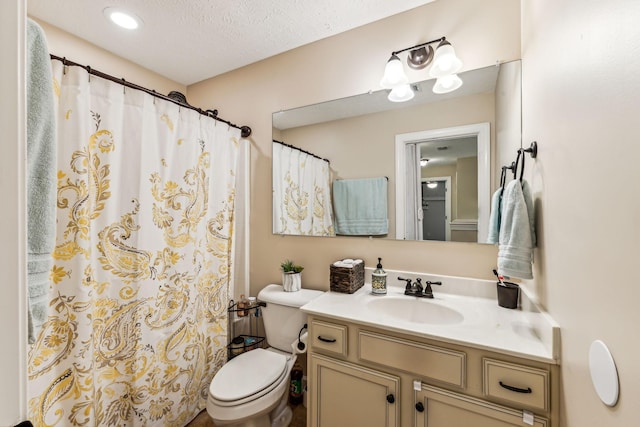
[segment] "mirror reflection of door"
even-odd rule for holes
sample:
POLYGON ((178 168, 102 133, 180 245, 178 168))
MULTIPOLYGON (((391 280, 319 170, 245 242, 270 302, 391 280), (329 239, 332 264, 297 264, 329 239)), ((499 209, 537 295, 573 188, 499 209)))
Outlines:
POLYGON ((450 241, 450 216, 451 204, 450 177, 436 177, 438 178, 421 179, 421 202, 422 216, 421 220, 422 224, 419 228, 420 232, 419 240, 450 241))

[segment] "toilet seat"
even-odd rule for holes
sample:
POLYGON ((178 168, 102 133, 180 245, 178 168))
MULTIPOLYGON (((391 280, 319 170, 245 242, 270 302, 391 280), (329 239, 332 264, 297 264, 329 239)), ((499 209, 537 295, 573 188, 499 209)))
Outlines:
POLYGON ((234 358, 222 367, 214 377, 209 388, 209 396, 218 406, 236 406, 256 399, 268 393, 279 385, 287 374, 287 357, 281 353, 258 348, 242 354, 234 358))

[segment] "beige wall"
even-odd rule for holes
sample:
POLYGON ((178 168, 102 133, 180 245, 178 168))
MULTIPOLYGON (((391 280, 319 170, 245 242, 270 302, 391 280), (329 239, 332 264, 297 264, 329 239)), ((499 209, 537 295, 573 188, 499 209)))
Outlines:
MULTIPOLYGON (((516 160, 517 152, 521 145, 522 121, 521 107, 522 103, 521 94, 521 60, 502 64, 498 76, 495 94, 496 113, 495 126, 492 133, 495 138, 495 144, 492 148, 493 167, 492 172, 492 189, 496 189, 499 185, 501 172, 501 166, 508 166, 516 160)), ((506 176, 511 179, 511 175, 506 176)))
POLYGON ((457 201, 457 211, 453 219, 477 219, 478 215, 478 178, 477 157, 469 157, 465 158, 459 158, 457 162, 457 183, 456 185, 457 193, 456 197, 457 201))
POLYGON ((563 426, 639 426, 637 409, 640 393, 639 343, 636 330, 640 324, 640 287, 636 279, 640 241, 640 197, 636 188, 640 181, 638 129, 640 98, 640 2, 633 0, 588 1, 582 0, 524 0, 522 38, 523 68, 523 141, 525 145, 535 139, 539 144, 538 160, 527 163, 527 174, 534 188, 539 247, 535 255, 534 281, 530 284, 562 329, 562 379, 561 412, 563 426), (615 408, 608 408, 598 400, 591 383, 588 365, 589 345, 596 339, 602 339, 611 349, 620 377, 621 399, 615 408))
MULTIPOLYGON (((469 243, 445 243, 374 240, 350 237, 320 238, 272 235, 271 213, 271 114, 276 111, 377 90, 384 66, 392 51, 445 35, 451 42, 464 63, 464 70, 474 69, 495 64, 499 60, 512 60, 520 58, 520 8, 518 0, 448 0, 436 2, 336 36, 294 50, 189 87, 188 98, 196 105, 205 104, 213 98, 222 117, 251 125, 253 131, 252 138, 251 290, 254 294, 267 284, 280 282, 279 263, 288 257, 305 266, 303 277, 305 287, 328 289, 329 265, 333 260, 345 257, 362 257, 369 266, 375 265, 376 257, 383 257, 387 268, 489 278, 497 255, 494 247, 469 243)), ((412 81, 424 80, 424 71, 409 74, 412 81)))

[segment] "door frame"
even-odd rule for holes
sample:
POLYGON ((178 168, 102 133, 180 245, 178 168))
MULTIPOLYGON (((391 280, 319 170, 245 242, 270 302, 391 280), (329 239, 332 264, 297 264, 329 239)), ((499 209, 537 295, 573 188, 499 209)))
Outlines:
POLYGON ((406 202, 405 197, 407 185, 404 172, 406 163, 405 149, 406 145, 437 139, 447 139, 458 137, 476 136, 478 148, 478 222, 477 243, 483 243, 487 241, 490 205, 490 122, 485 122, 460 126, 398 134, 395 138, 395 170, 396 192, 396 239, 404 239, 406 227, 405 220, 406 202))

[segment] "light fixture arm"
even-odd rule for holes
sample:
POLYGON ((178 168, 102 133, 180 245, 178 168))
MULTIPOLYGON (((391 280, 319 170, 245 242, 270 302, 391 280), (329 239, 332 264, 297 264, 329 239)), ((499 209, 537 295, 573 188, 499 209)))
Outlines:
POLYGON ((443 35, 443 37, 430 41, 423 43, 410 47, 396 51, 392 52, 392 56, 404 52, 417 49, 424 46, 430 45, 430 44, 442 42, 446 40, 446 39, 443 35))

